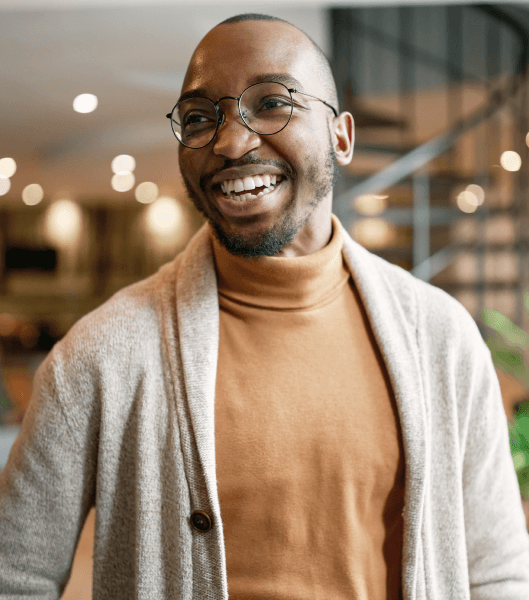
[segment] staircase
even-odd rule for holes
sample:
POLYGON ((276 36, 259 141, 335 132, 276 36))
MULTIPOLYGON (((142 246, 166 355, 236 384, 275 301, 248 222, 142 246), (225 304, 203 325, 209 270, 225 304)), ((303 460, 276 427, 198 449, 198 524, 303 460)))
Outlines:
POLYGON ((516 21, 502 11, 488 5, 360 8, 337 8, 330 11, 333 46, 333 69, 344 108, 354 114, 356 125, 356 151, 350 166, 342 171, 335 195, 334 211, 355 239, 373 252, 447 291, 463 303, 484 331, 480 319, 484 308, 494 308, 522 327, 527 320, 523 304, 523 291, 529 284, 527 169, 529 152, 524 139, 528 131, 527 75, 529 35, 516 21), (522 158, 521 169, 510 172, 499 164, 503 151, 516 151, 522 158))

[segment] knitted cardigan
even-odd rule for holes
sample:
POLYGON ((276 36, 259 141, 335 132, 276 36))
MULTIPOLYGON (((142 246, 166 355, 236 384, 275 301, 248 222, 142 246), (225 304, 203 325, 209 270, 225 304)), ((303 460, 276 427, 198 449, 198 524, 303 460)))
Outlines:
MULTIPOLYGON (((216 485, 214 415, 219 315, 218 292, 208 224, 200 229, 183 252, 149 278, 122 289, 108 301, 78 321, 49 354, 36 374, 33 396, 7 464, 0 476, 0 600, 58 599, 68 582, 79 536, 90 508, 96 506, 93 578, 93 600, 226 600, 228 596, 222 521, 216 485), (194 529, 190 517, 195 510, 207 512, 214 525, 207 533, 194 529)), ((492 358, 471 316, 453 297, 363 249, 343 230, 343 253, 364 304, 395 393, 403 439, 405 460, 405 493, 402 580, 404 600, 527 600, 529 596, 529 539, 509 446, 507 424, 492 358)))

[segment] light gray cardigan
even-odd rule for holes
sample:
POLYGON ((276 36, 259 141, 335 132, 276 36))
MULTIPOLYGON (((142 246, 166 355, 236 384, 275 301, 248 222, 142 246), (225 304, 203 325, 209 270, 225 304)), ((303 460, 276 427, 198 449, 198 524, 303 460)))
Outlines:
MULTIPOLYGON (((0 599, 57 599, 66 585, 79 536, 90 507, 96 505, 93 600, 219 600, 228 598, 222 523, 216 484, 214 425, 214 404, 219 314, 216 274, 207 224, 193 238, 184 252, 149 278, 122 290, 100 307, 80 320, 53 349, 38 371, 32 401, 0 481, 0 599), (212 516, 213 528, 205 534, 191 527, 190 514, 201 509, 212 516)), ((491 357, 472 318, 456 300, 363 249, 344 232, 344 255, 365 306, 395 392, 403 438, 406 470, 402 577, 404 600, 529 600, 529 541, 508 440, 507 422, 491 357)))

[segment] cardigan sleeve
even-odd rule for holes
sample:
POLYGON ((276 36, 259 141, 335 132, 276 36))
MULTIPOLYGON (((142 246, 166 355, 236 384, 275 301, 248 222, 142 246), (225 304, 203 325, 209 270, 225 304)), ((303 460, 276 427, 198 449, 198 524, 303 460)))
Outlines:
POLYGON ((464 344, 466 356, 461 356, 459 376, 465 396, 463 402, 469 407, 464 447, 463 480, 464 510, 471 600, 527 600, 529 596, 529 540, 515 470, 510 451, 507 420, 503 406, 500 388, 490 353, 474 323, 464 344))
POLYGON ((83 421, 68 410, 61 396, 61 390, 57 382, 55 362, 50 354, 37 371, 31 401, 25 415, 20 432, 10 453, 8 461, 0 476, 0 600, 12 600, 26 598, 46 600, 59 599, 69 579, 74 555, 83 525, 94 500, 95 459, 88 433, 88 427, 83 427, 83 421))

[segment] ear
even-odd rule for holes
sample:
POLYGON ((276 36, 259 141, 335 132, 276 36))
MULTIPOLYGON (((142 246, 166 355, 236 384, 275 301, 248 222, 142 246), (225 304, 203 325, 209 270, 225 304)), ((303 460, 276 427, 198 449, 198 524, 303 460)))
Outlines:
POLYGON ((353 155, 355 133, 353 116, 348 112, 344 112, 333 118, 331 128, 332 137, 336 156, 337 164, 343 166, 350 163, 353 155))

